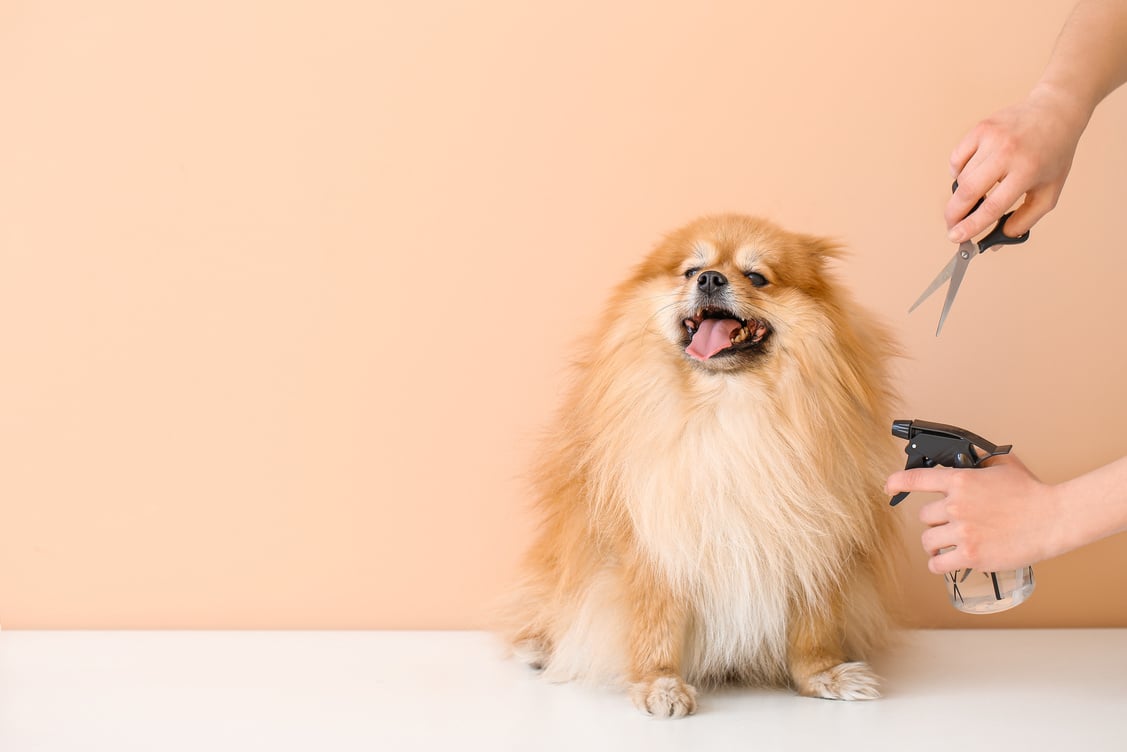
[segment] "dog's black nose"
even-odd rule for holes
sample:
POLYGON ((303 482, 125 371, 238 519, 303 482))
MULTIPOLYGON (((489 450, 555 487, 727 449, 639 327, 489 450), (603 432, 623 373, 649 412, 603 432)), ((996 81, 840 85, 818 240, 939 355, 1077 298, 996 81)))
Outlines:
POLYGON ((704 294, 711 294, 719 292, 722 288, 728 284, 727 278, 721 273, 717 271, 707 271, 700 274, 698 278, 698 287, 704 294))

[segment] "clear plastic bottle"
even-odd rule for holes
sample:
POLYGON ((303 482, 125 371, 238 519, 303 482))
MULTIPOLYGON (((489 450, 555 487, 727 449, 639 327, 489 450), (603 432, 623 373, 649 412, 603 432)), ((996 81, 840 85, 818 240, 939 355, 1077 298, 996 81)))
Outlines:
POLYGON ((952 605, 958 610, 973 614, 985 614, 1001 612, 1017 606, 1029 598, 1035 588, 1032 567, 1026 566, 1020 569, 997 572, 988 572, 971 569, 955 570, 944 575, 944 580, 952 605))

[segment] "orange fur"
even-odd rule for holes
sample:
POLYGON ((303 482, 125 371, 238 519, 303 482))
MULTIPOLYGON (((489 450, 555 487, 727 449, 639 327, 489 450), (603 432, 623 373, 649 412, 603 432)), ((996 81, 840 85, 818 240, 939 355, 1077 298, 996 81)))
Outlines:
POLYGON ((892 557, 900 538, 881 488, 897 457, 889 431, 892 405, 884 365, 894 352, 888 333, 835 287, 824 266, 839 250, 827 240, 785 231, 768 222, 738 215, 707 216, 669 235, 618 289, 577 365, 577 377, 534 474, 544 526, 526 561, 524 580, 507 611, 504 633, 516 652, 554 679, 606 680, 628 685, 635 703, 651 714, 674 717, 694 712, 695 684, 737 681, 793 686, 801 694, 848 699, 876 696, 876 679, 861 659, 887 639, 891 624, 886 608, 892 588, 892 557), (687 356, 685 320, 699 310, 706 270, 723 273, 730 318, 767 323, 770 332, 761 344, 736 345, 702 362, 687 356), (761 273, 768 284, 756 287, 746 273, 761 273))

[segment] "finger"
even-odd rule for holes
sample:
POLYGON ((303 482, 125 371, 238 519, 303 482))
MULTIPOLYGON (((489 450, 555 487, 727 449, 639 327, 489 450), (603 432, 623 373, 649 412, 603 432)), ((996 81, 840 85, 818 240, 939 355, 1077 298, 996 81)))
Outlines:
POLYGON ((1028 191, 1024 201, 1008 220, 1003 230, 1005 234, 1011 237, 1017 237, 1028 231, 1043 217, 1056 206, 1059 194, 1051 188, 1045 188, 1028 191))
POLYGON ((946 552, 931 557, 928 562, 929 571, 935 574, 941 574, 967 568, 967 562, 960 552, 958 548, 954 548, 946 552))
POLYGON ((956 546, 956 533, 952 525, 947 524, 930 528, 924 531, 921 535, 921 544, 926 552, 933 557, 937 555, 944 549, 956 546))
POLYGON ((998 220, 1020 197, 1024 191, 1024 186, 1013 180, 1003 179, 994 190, 985 195, 983 202, 975 211, 952 227, 948 237, 954 242, 962 242, 978 235, 998 220))
POLYGON ((997 160, 990 160, 976 165, 973 160, 971 164, 958 176, 959 187, 954 191, 945 208, 944 215, 947 226, 953 231, 961 223, 972 220, 985 226, 980 214, 982 207, 971 213, 979 199, 988 195, 995 186, 1004 176, 1003 168, 997 160))
POLYGON ((939 467, 932 468, 916 468, 895 472, 886 480, 886 492, 892 494, 906 491, 911 492, 919 491, 928 492, 945 492, 949 485, 951 473, 955 472, 953 468, 939 467))
POLYGON ((944 524, 950 521, 949 515, 947 513, 945 500, 939 500, 927 504, 922 507, 919 512, 919 519, 925 524, 931 526, 935 526, 944 524))
POLYGON ((949 164, 952 177, 957 177, 963 172, 968 163, 978 150, 981 137, 981 129, 977 127, 967 133, 957 145, 950 155, 949 164))

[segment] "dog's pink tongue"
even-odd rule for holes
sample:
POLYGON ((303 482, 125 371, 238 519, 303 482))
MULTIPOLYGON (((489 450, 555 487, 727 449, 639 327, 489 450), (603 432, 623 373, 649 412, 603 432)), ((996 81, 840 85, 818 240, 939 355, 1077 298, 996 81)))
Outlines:
POLYGON ((741 327, 741 323, 733 319, 703 319, 699 327, 694 334, 686 352, 693 357, 699 360, 706 360, 722 350, 730 347, 732 334, 741 327))

